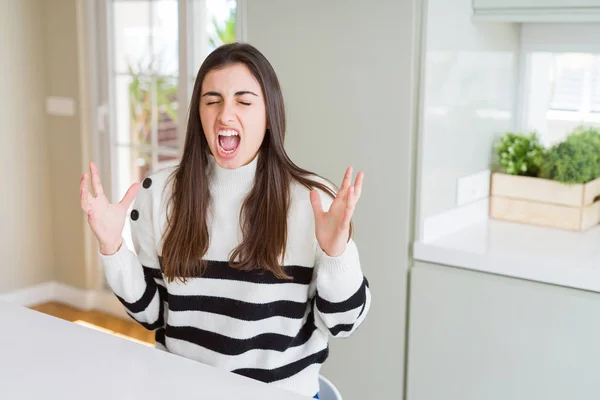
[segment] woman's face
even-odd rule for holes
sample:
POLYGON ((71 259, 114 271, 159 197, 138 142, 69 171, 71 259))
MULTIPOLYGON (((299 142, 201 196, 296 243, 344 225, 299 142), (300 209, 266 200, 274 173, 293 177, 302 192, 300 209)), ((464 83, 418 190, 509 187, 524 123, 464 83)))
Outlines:
POLYGON ((266 108, 265 101, 260 84, 244 64, 238 63, 210 71, 205 77, 202 83, 199 112, 203 130, 210 149, 218 164, 224 168, 233 169, 248 164, 255 158, 264 138, 266 129, 266 108))

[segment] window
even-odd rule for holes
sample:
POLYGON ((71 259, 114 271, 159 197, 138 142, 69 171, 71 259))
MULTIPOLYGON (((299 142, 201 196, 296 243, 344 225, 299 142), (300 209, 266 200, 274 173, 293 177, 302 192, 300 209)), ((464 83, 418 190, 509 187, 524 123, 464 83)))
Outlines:
POLYGON ((538 132, 545 145, 551 145, 562 140, 579 125, 600 127, 600 48, 591 35, 600 34, 600 26, 555 24, 529 25, 525 24, 522 28, 522 58, 523 62, 522 99, 521 130, 534 130, 538 132))
MULTIPOLYGON (((103 161, 103 178, 112 202, 119 201, 133 182, 141 182, 145 176, 162 169, 178 164, 183 148, 189 103, 196 73, 206 56, 216 47, 236 40, 236 0, 98 0, 98 14, 105 17, 98 18, 99 31, 98 40, 99 115, 104 129, 99 129, 101 150, 103 161)), ((129 222, 127 218, 124 235, 127 244, 132 248, 129 222)))
POLYGON ((116 198, 123 194, 132 181, 139 181, 148 174, 178 163, 185 132, 187 109, 196 72, 206 55, 218 45, 235 40, 235 1, 224 0, 113 0, 109 2, 109 36, 112 40, 108 82, 113 94, 114 122, 113 165, 118 171, 115 192, 116 198), (190 45, 183 54, 179 54, 181 27, 183 20, 191 22, 186 40, 190 45), (185 69, 187 76, 179 77, 185 69), (189 68, 179 68, 185 64, 189 68))

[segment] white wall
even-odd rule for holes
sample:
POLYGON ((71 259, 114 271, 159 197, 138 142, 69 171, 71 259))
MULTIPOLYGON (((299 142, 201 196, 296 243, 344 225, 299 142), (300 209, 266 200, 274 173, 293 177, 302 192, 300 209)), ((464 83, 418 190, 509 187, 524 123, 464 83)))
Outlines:
POLYGON ((2 192, 0 199, 0 292, 10 291, 52 279, 54 272, 54 258, 51 229, 52 215, 51 181, 49 171, 49 143, 45 115, 45 60, 43 42, 43 14, 38 0, 0 0, 0 80, 0 175, 2 182, 2 192))
POLYGON ((348 164, 366 172, 363 195, 355 213, 356 239, 365 273, 370 282, 373 299, 370 313, 362 327, 349 339, 332 340, 330 357, 322 370, 340 389, 345 400, 380 399, 401 399, 403 393, 406 279, 411 227, 410 210, 415 110, 415 64, 419 58, 414 54, 416 26, 420 20, 420 1, 377 0, 291 1, 249 0, 248 4, 247 29, 249 42, 262 51, 273 64, 283 86, 289 125, 286 146, 293 160, 303 167, 333 179, 338 185, 348 164))
POLYGON ((419 212, 421 224, 427 218, 456 208, 457 179, 489 168, 496 136, 514 128, 514 114, 519 48, 519 31, 517 25, 501 23, 475 23, 471 21, 471 0, 429 0, 426 21, 426 37, 422 121, 420 128, 421 143, 419 212))

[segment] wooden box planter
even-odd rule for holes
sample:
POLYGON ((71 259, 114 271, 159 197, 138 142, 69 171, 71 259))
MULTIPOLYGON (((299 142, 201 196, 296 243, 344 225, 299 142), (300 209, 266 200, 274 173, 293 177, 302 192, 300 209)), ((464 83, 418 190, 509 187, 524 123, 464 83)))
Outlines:
POLYGON ((600 178, 585 184, 567 184, 545 179, 530 177, 509 175, 495 172, 492 176, 490 203, 490 218, 530 224, 574 231, 583 231, 600 223, 600 178))

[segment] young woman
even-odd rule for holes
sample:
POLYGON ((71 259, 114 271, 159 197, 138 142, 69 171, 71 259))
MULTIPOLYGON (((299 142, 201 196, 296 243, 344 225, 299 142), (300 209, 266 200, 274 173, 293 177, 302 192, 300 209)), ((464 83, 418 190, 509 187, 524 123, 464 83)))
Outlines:
POLYGON ((285 121, 283 97, 276 74, 267 59, 251 45, 236 43, 220 47, 208 56, 198 72, 192 96, 184 152, 179 166, 160 171, 131 186, 120 203, 110 204, 104 193, 96 166, 90 163, 92 186, 96 196, 88 193, 88 174, 84 173, 81 182, 81 206, 97 239, 108 283, 131 317, 148 329, 156 331, 156 347, 217 367, 318 399, 318 378, 320 367, 328 357, 328 337, 347 337, 360 325, 369 310, 370 294, 352 235, 351 217, 361 193, 363 172, 352 182, 352 168, 348 168, 339 191, 328 181, 295 165, 284 151, 285 121), (129 207, 137 196, 130 216, 135 253, 122 244, 122 232, 129 207))

